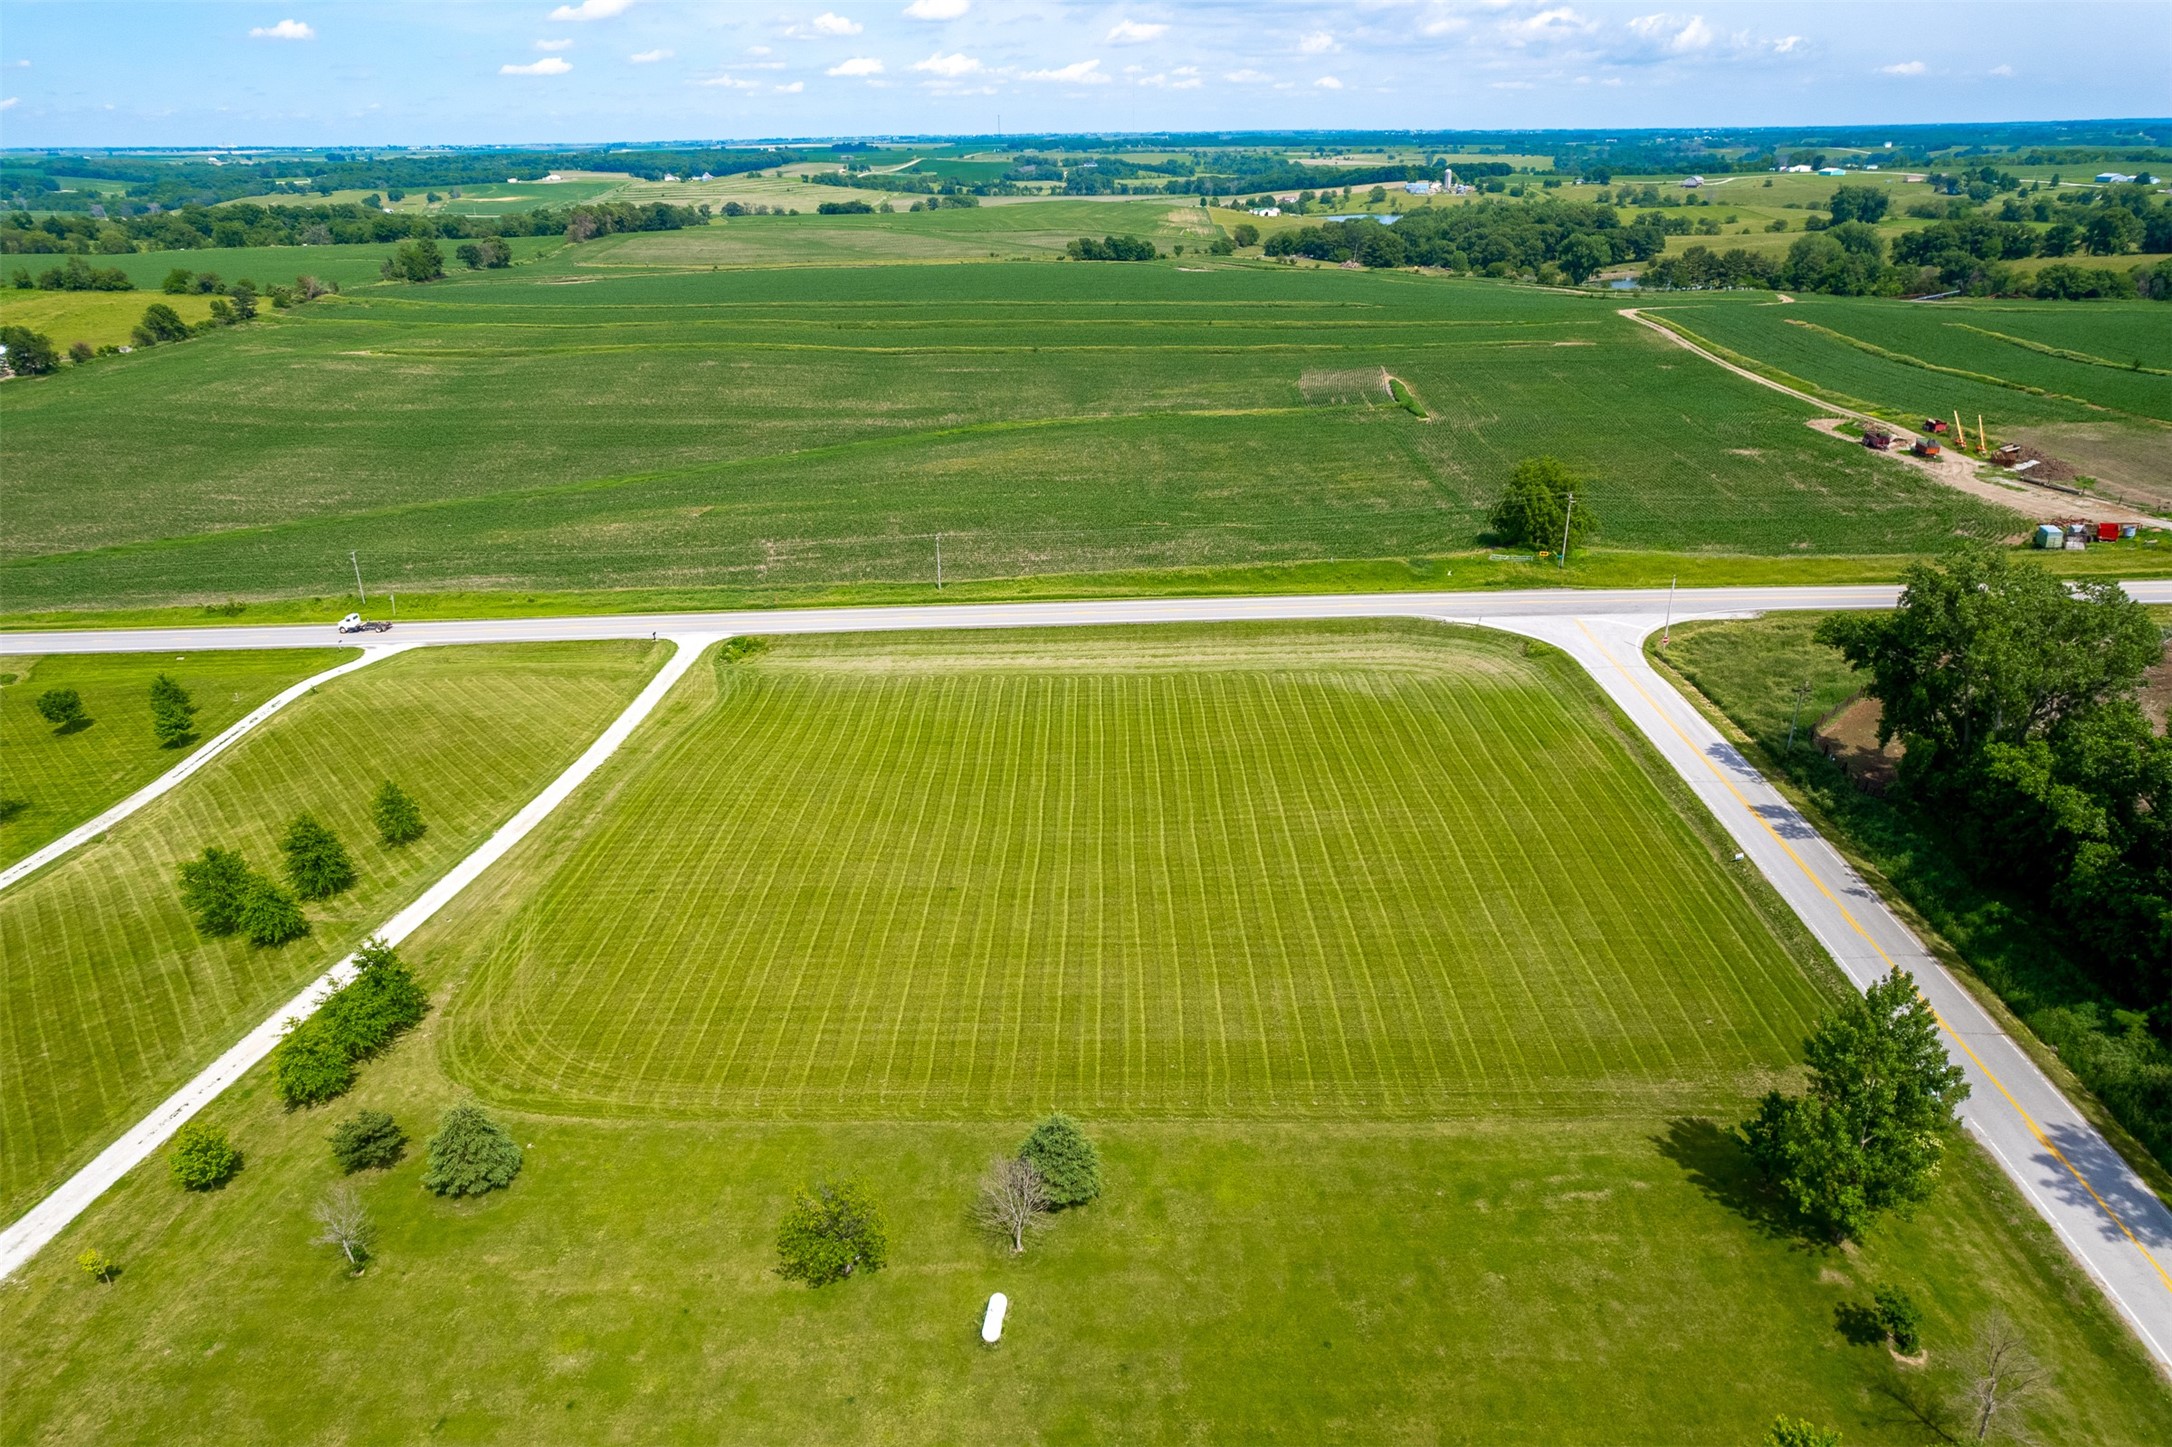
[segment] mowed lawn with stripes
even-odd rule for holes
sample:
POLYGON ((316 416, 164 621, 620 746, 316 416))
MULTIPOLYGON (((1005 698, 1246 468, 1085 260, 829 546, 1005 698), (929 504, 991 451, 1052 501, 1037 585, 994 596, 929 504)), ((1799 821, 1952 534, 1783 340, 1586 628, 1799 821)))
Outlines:
POLYGON ((661 645, 584 643, 417 650, 344 676, 292 704, 185 784, 86 846, 0 894, 0 1219, 11 1219, 358 942, 510 816, 583 749, 636 692, 662 655, 661 645), (307 907, 314 933, 274 950, 200 935, 178 898, 176 866, 211 844, 241 851, 257 870, 279 872, 278 840, 293 817, 306 809, 331 826, 349 847, 359 879, 349 892, 307 907), (397 779, 419 803, 429 827, 422 839, 397 850, 382 846, 368 820, 370 798, 383 779, 397 779))
POLYGON ((170 654, 0 655, 0 801, 0 855, 0 866, 13 863, 157 778, 260 704, 289 685, 357 656, 351 649, 299 649, 170 654), (159 674, 169 675, 187 691, 196 707, 194 741, 177 747, 162 747, 153 731, 148 688, 159 674), (63 733, 36 712, 36 699, 56 688, 76 690, 91 721, 87 727, 63 733))
POLYGON ((448 1017, 444 1048, 453 1073, 490 1098, 544 1111, 793 1118, 1024 1117, 1057 1106, 1097 1118, 1581 1116, 1731 1109, 1778 1078, 1827 996, 1776 907, 1566 659, 1513 639, 1428 623, 1355 623, 783 640, 692 673, 610 791, 587 802, 502 925, 455 945, 474 966, 448 1017))

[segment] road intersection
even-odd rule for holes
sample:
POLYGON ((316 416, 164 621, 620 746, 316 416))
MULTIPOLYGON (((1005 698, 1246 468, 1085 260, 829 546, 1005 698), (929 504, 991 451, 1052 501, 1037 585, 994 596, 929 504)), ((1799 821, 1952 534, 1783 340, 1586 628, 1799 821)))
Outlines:
MULTIPOLYGON (((1552 644, 1576 659, 1700 799, 1859 989, 1896 967, 1908 970, 1940 1017, 1950 1051, 1972 1085, 1962 1118, 2131 1326, 2161 1367, 2172 1373, 2172 1213, 2088 1120, 1790 803, 1644 658, 1643 642, 1666 621, 1777 611, 1890 608, 1899 590, 1877 586, 1656 590, 1553 590, 933 605, 404 623, 383 647, 660 637, 678 645, 662 671, 577 762, 486 843, 384 927, 388 938, 406 936, 536 826, 623 742, 710 644, 733 635, 1389 617, 1433 619, 1502 629, 1552 644)), ((343 961, 0 1235, 0 1278, 17 1268, 275 1044, 282 1024, 338 980, 343 961)), ((314 647, 333 640, 329 624, 10 633, 15 654, 314 647)), ((2125 584, 2138 601, 2172 604, 2172 580, 2125 584)))

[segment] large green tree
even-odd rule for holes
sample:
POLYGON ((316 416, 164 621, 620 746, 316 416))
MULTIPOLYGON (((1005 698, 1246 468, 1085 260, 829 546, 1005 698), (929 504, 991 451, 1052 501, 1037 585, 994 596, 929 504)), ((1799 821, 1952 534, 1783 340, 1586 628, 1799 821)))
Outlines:
POLYGON ((1823 1019, 1804 1043, 1809 1088, 1799 1097, 1771 1091, 1739 1133, 1753 1163, 1815 1232, 1832 1240, 1859 1239, 1882 1212, 1911 1207, 1931 1194, 1958 1108, 1969 1092, 1961 1070, 1950 1061, 1939 1038, 1937 1020, 1906 971, 1897 970, 1823 1019))
POLYGON ((1506 544, 1548 551, 1562 551, 1565 539, 1571 553, 1599 528, 1597 516, 1584 492, 1584 481, 1564 462, 1548 454, 1519 460, 1488 521, 1494 533, 1506 544))
POLYGON ((2164 654, 2159 628, 2114 582, 2072 583, 1998 552, 1976 549, 1944 563, 1912 566, 1900 606, 1891 613, 1833 615, 1816 634, 1864 672, 1882 708, 1881 734, 1904 742, 1903 796, 1971 869, 2005 892, 2064 907, 2077 957, 2118 1000, 2155 1013, 2160 1033, 2172 1038, 2172 736, 2150 724, 2135 700, 2144 672, 2164 654))

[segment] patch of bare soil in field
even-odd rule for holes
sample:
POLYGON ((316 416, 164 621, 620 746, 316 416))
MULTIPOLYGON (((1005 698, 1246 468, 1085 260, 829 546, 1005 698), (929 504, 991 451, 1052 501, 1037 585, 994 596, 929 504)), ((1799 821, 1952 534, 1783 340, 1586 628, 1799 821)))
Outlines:
POLYGON ((1812 734, 1819 749, 1840 764, 1859 789, 1881 795, 1897 776, 1898 764, 1905 750, 1898 738, 1881 748, 1877 735, 1883 707, 1876 698, 1860 695, 1835 709, 1817 724, 1812 734))
POLYGON ((2070 423, 2012 429, 2009 437, 2023 446, 2026 455, 2042 455, 2057 460, 2067 471, 2053 480, 2068 481, 2084 475, 2098 479, 2101 490, 2163 515, 2172 511, 2172 430, 2105 423, 2070 423))

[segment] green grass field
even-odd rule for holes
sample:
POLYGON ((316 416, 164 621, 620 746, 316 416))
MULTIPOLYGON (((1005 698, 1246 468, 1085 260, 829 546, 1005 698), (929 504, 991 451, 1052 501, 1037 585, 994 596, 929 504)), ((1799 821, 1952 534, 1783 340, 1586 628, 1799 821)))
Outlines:
POLYGON ((21 807, 0 821, 0 865, 11 863, 151 782, 259 704, 291 684, 355 656, 351 649, 211 652, 192 655, 94 655, 0 658, 0 757, 0 799, 21 801, 21 807), (152 730, 148 691, 151 681, 163 672, 186 688, 197 707, 195 743, 175 748, 161 748, 152 730), (58 687, 76 689, 92 722, 86 729, 60 734, 34 710, 36 697, 58 687))
POLYGON ((1559 656, 1463 629, 1341 625, 781 641, 748 661, 706 666, 562 812, 408 944, 441 1006, 332 1112, 282 1112, 261 1069, 212 1107, 248 1158, 224 1191, 188 1197, 156 1165, 134 1173, 0 1293, 0 1436, 40 1440, 802 1440, 1749 1442, 1781 1411, 1842 1427, 1851 1443, 1920 1443, 1945 1426, 1966 1343, 1993 1311, 2023 1323, 2053 1382, 2030 1424, 2063 1442, 2146 1443, 2172 1396, 2038 1219, 1972 1147, 1957 1152, 1930 1207, 1850 1253, 1812 1251, 1766 1225, 1721 1125, 1792 1061, 1803 1024, 1839 986, 1698 808, 1559 656), (350 1105, 389 1109, 415 1134, 469 1088, 488 1095, 528 1149, 522 1178, 500 1196, 452 1206, 419 1190, 417 1156, 361 1185, 382 1229, 379 1259, 355 1279, 310 1240, 309 1206, 333 1178, 322 1136, 350 1105), (1018 1260, 971 1230, 964 1209, 980 1166, 1052 1102, 1078 1109, 1105 1151, 1108 1191, 1018 1260), (814 1292, 770 1272, 774 1223, 795 1185, 849 1171, 869 1183, 893 1221, 892 1268, 814 1292), (1840 1329, 1881 1284, 1903 1284, 1926 1304, 1929 1365, 1907 1369, 1840 1329), (985 1351, 973 1331, 990 1289, 1015 1302, 1003 1346, 985 1351), (112 1286, 87 1281, 71 1258, 93 1244, 123 1264, 112 1286))
MULTIPOLYGON (((657 262, 698 257, 727 227, 609 238, 509 272, 357 294, 223 335, 0 393, 0 462, 41 468, 45 485, 12 495, 0 539, 0 582, 13 610, 338 594, 358 540, 375 579, 404 591, 700 587, 781 588, 930 579, 937 532, 953 580, 1439 555, 1473 547, 1505 476, 1520 456, 1551 451, 1586 469, 1607 545, 1652 551, 1775 556, 1902 553, 2021 530, 2021 519, 1886 466, 1801 425, 1811 410, 1702 363, 1615 315, 1609 300, 1494 284, 1254 265, 1011 264, 696 270, 622 267, 634 247, 657 262), (1390 406, 1308 404, 1307 373, 1388 368, 1424 400, 1427 422, 1390 406), (159 509, 120 507, 131 459, 151 449, 165 464, 159 509)), ((840 220, 948 226, 962 211, 840 220)))
POLYGON ((358 942, 400 905, 478 844, 576 756, 629 699, 658 659, 653 644, 553 644, 522 647, 424 650, 373 665, 291 705, 198 775, 96 841, 0 895, 0 1217, 13 1216, 358 942), (175 867, 210 844, 239 849, 257 869, 277 870, 277 840, 291 817, 308 809, 340 833, 356 863, 358 886, 310 910, 314 934, 273 951, 200 935, 177 898, 175 867), (378 844, 367 813, 372 792, 385 777, 397 778, 419 802, 431 829, 420 841, 395 851, 378 844))
POLYGON ((1524 663, 1518 645, 1417 627, 1023 634, 998 640, 794 640, 691 681, 616 802, 496 935, 465 946, 480 962, 447 1035, 454 1071, 487 1095, 541 1108, 739 1115, 1021 1115, 1057 1103, 1096 1115, 1422 1117, 1698 1108, 1757 1091, 1814 1014, 1819 996, 1700 839, 1615 740, 1563 705, 1581 694, 1566 662, 1524 663))

